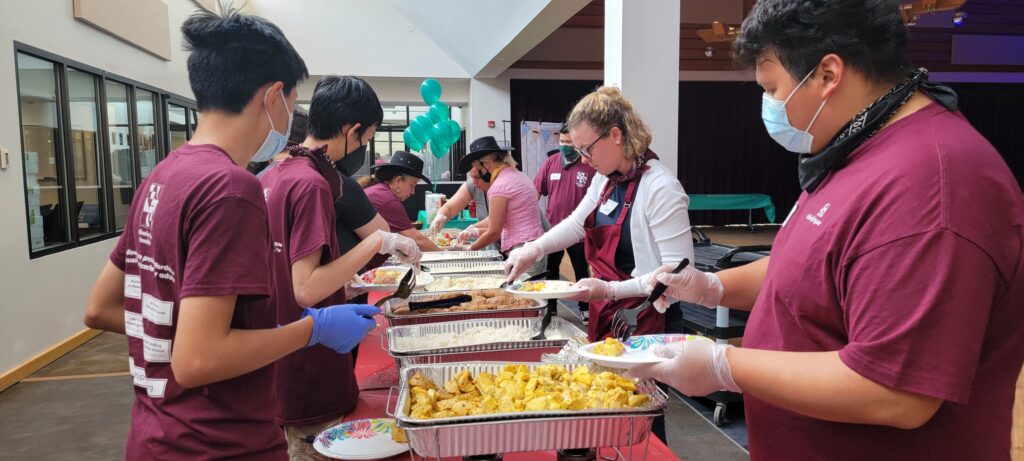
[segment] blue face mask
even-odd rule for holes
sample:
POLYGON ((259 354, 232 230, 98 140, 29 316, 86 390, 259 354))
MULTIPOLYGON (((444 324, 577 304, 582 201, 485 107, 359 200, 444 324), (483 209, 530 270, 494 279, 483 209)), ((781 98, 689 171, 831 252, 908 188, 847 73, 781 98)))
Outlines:
MULTIPOLYGON (((282 134, 275 129, 273 120, 268 111, 266 112, 271 128, 264 142, 252 157, 250 162, 269 162, 274 156, 282 151, 286 147, 290 133, 290 129, 293 117, 293 111, 289 110, 288 115, 288 124, 286 128, 286 132, 282 134)), ((287 102, 282 91, 281 96, 284 102, 284 106, 287 110, 287 102)))
POLYGON ((803 154, 811 152, 811 147, 814 139, 809 131, 827 102, 827 99, 822 102, 806 130, 799 130, 791 125, 785 107, 796 92, 808 79, 815 71, 811 70, 784 101, 776 100, 766 93, 763 95, 762 118, 769 135, 784 148, 789 151, 803 154))

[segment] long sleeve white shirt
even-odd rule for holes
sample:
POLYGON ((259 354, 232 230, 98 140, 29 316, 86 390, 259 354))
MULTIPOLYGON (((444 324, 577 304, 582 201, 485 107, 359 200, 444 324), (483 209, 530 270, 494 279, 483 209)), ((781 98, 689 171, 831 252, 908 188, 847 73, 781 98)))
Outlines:
MULTIPOLYGON (((616 287, 616 298, 641 296, 647 291, 644 281, 637 278, 653 271, 664 264, 676 264, 684 258, 694 259, 694 253, 688 211, 689 199, 679 181, 666 167, 655 159, 647 163, 650 168, 641 176, 629 221, 635 266, 631 274, 634 278, 616 287)), ((584 236, 584 221, 599 206, 598 199, 609 179, 605 176, 597 174, 582 201, 571 215, 534 242, 546 253, 562 250, 582 240, 584 236)))

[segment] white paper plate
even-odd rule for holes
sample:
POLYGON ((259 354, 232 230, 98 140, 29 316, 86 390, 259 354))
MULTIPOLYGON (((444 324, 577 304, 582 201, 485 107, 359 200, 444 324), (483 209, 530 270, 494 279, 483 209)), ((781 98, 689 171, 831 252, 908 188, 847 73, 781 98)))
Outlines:
POLYGON ((591 343, 581 347, 577 351, 579 355, 597 364, 612 368, 628 369, 637 365, 663 362, 669 359, 654 355, 653 350, 655 346, 683 341, 711 341, 707 337, 695 335, 675 334, 660 334, 656 335, 643 335, 630 337, 625 344, 625 350, 621 356, 608 356, 592 353, 593 348, 601 342, 591 343))
MULTIPOLYGON (((352 288, 361 289, 365 289, 372 292, 392 292, 398 289, 398 284, 405 275, 412 268, 408 266, 383 266, 360 274, 359 278, 364 281, 376 271, 381 270, 395 270, 401 272, 396 278, 396 282, 392 284, 351 284, 352 288)), ((429 273, 425 272, 421 272, 416 275, 416 287, 421 287, 434 282, 434 277, 429 273)))
POLYGON ((519 297, 534 299, 562 299, 571 297, 589 288, 573 287, 570 281, 557 281, 518 282, 506 287, 506 291, 519 297), (524 283, 536 283, 543 282, 548 285, 541 291, 521 291, 524 283))
POLYGON ((313 446, 320 454, 331 458, 349 460, 371 460, 391 457, 403 453, 409 449, 409 445, 392 440, 390 423, 394 421, 389 418, 375 418, 345 422, 327 429, 318 435, 314 441, 313 446))

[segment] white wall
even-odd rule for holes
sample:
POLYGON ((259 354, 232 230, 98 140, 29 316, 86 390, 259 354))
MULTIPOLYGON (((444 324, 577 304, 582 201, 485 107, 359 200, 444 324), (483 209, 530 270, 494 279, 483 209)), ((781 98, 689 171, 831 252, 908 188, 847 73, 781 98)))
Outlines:
MULTIPOLYGON (((383 105, 424 105, 418 89, 424 78, 361 77, 367 81, 377 94, 383 105)), ((442 87, 441 101, 450 106, 458 105, 463 106, 468 105, 470 98, 470 88, 469 79, 442 78, 438 80, 442 87)), ((309 79, 298 86, 298 101, 310 101, 320 75, 311 75, 309 79)))
MULTIPOLYGON (((500 141, 502 137, 503 120, 511 120, 510 99, 510 79, 500 76, 489 80, 488 78, 474 79, 470 80, 470 98, 472 102, 469 107, 469 122, 467 128, 467 136, 468 142, 483 136, 493 136, 500 141), (487 120, 493 120, 495 124, 494 128, 487 128, 487 120)), ((506 138, 510 143, 514 135, 518 136, 519 128, 506 126, 505 131, 506 138)))
POLYGON ((88 291, 116 241, 110 240, 31 260, 29 256, 20 136, 19 109, 13 42, 17 41, 61 56, 184 96, 190 96, 184 63, 185 54, 181 49, 179 28, 182 21, 196 9, 190 0, 167 0, 171 26, 172 60, 167 62, 79 21, 73 19, 71 0, 0 1, 0 142, 0 146, 10 150, 10 168, 0 171, 0 216, 4 223, 0 230, 0 367, 1 373, 23 362, 84 328, 82 316, 88 291))
POLYGON ((469 76, 462 67, 401 14, 388 2, 380 0, 311 0, 293 1, 271 0, 248 0, 248 10, 267 18, 279 26, 304 59, 311 75, 344 74, 368 77, 404 77, 465 78, 469 76))

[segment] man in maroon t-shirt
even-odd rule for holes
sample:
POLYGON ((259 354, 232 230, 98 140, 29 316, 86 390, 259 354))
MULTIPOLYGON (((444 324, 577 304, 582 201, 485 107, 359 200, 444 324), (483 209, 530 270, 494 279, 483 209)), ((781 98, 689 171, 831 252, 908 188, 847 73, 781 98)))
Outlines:
POLYGON ((775 240, 771 258, 715 275, 688 268, 678 275, 660 274, 654 278, 669 285, 668 296, 713 307, 718 305, 751 310, 742 349, 706 342, 687 342, 655 351, 672 360, 635 369, 636 376, 653 376, 692 396, 723 389, 744 392, 751 458, 776 460, 951 459, 1010 460, 1011 417, 1015 384, 1024 359, 1024 201, 1020 188, 999 154, 956 110, 956 93, 903 66, 906 34, 897 3, 885 0, 760 0, 746 20, 733 47, 740 65, 756 67, 757 82, 765 89, 762 114, 769 135, 788 150, 801 154, 799 177, 804 190, 775 240))
MULTIPOLYGON (((567 126, 563 125, 558 134, 560 147, 558 151, 549 155, 534 178, 534 185, 539 195, 548 197, 545 215, 552 227, 558 224, 572 213, 583 199, 595 174, 594 168, 580 161, 580 153, 575 149, 567 126)), ((569 247, 564 251, 548 254, 547 267, 550 276, 558 277, 563 256, 568 251, 576 281, 590 277, 589 269, 584 252, 584 243, 580 242, 569 247)), ((589 319, 587 303, 582 301, 579 306, 585 322, 589 319)))
POLYGON ((287 459, 284 436, 275 422, 271 363, 305 346, 320 344, 342 353, 352 348, 375 323, 363 317, 378 311, 341 306, 305 311, 301 320, 278 326, 269 297, 275 282, 270 266, 272 252, 265 204, 259 182, 242 167, 252 161, 267 161, 284 147, 298 83, 308 76, 304 62, 277 27, 262 18, 230 12, 223 17, 204 12, 190 17, 181 27, 189 50, 189 79, 202 116, 191 142, 177 149, 156 166, 137 191, 123 233, 93 289, 85 316, 86 326, 127 334, 135 395, 125 457, 130 460, 287 459))
MULTIPOLYGON (((377 115, 365 121, 368 129, 357 135, 354 130, 346 130, 333 117, 325 115, 322 107, 344 107, 351 112, 363 109, 352 103, 350 93, 354 91, 373 91, 365 81, 354 77, 325 76, 318 83, 312 99, 310 125, 311 131, 331 140, 325 144, 315 145, 314 139, 309 139, 301 146, 289 146, 290 157, 260 177, 266 204, 274 253, 272 267, 275 278, 273 293, 277 305, 276 319, 281 325, 299 320, 305 306, 321 307, 346 302, 346 291, 343 287, 374 255, 395 253, 403 262, 418 263, 420 253, 415 242, 403 236, 378 230, 342 255, 335 227, 335 204, 342 196, 342 178, 331 162, 340 159, 347 154, 345 130, 358 139, 353 144, 366 144, 383 118, 383 112, 375 94, 371 103, 377 115)), ((274 387, 278 400, 276 420, 284 428, 291 460, 320 456, 306 440, 337 422, 355 407, 359 395, 351 354, 341 355, 327 347, 314 346, 283 357, 276 365, 274 387)))

